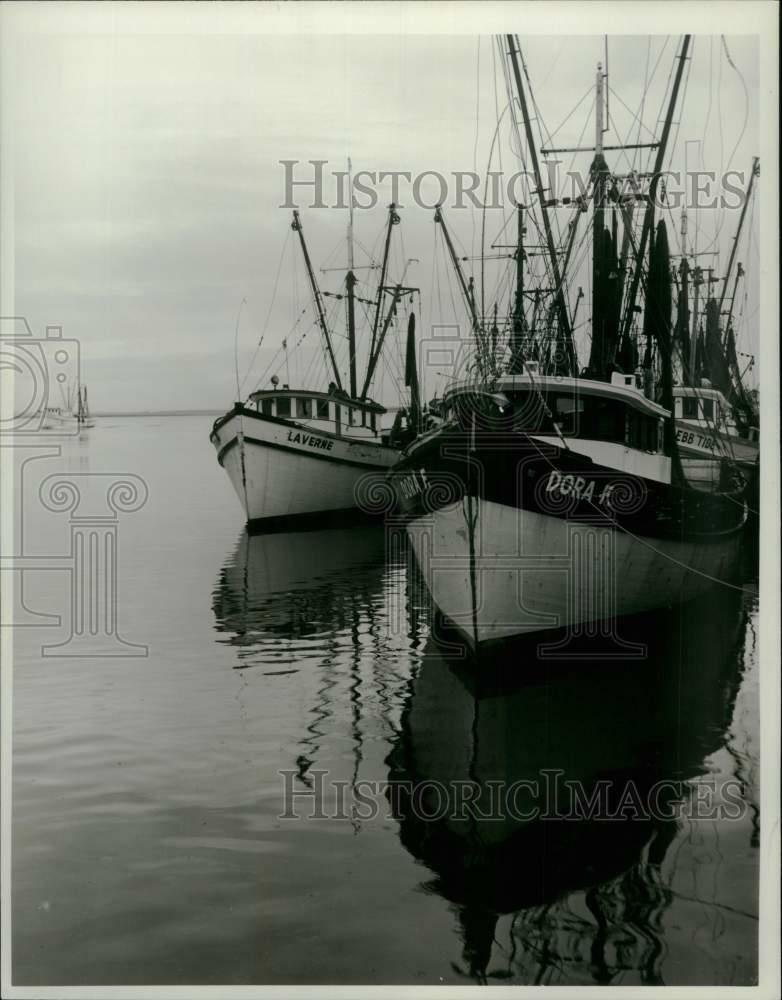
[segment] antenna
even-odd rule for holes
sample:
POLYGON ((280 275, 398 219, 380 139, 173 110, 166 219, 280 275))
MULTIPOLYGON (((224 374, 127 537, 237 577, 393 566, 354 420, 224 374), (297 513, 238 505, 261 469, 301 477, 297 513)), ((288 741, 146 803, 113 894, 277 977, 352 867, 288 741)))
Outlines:
POLYGON ((348 241, 348 270, 354 271, 354 244, 353 227, 354 219, 353 215, 354 209, 352 183, 352 165, 351 158, 348 156, 348 184, 349 206, 348 241))
POLYGON ((241 389, 239 375, 238 346, 239 326, 243 308, 247 305, 246 298, 243 297, 240 304, 236 319, 235 327, 234 350, 235 373, 236 385, 236 402, 240 402, 241 389))

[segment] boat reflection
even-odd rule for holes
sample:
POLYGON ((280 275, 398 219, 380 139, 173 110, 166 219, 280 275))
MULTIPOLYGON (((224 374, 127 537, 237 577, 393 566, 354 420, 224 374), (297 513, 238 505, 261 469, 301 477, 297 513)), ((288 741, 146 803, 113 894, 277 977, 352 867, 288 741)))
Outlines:
POLYGON ((741 638, 746 614, 740 592, 714 595, 666 614, 622 621, 624 638, 648 644, 645 660, 592 662, 583 659, 536 667, 536 641, 497 651, 495 663, 449 662, 436 642, 430 639, 403 714, 400 735, 388 759, 391 801, 403 846, 432 872, 424 889, 439 894, 455 908, 463 947, 461 974, 480 982, 503 977, 518 982, 661 983, 666 946, 660 920, 671 902, 670 884, 660 869, 689 820, 673 807, 691 798, 693 780, 707 771, 706 758, 723 744, 740 678, 741 638), (501 955, 493 956, 501 916, 512 915, 507 968, 497 968, 501 955))
POLYGON ((223 567, 212 599, 217 631, 226 637, 224 641, 237 648, 239 669, 282 659, 297 662, 311 655, 321 658, 339 642, 340 633, 354 631, 361 616, 371 618, 380 597, 384 572, 385 538, 383 529, 370 524, 356 527, 255 535, 243 530, 232 556, 223 567))

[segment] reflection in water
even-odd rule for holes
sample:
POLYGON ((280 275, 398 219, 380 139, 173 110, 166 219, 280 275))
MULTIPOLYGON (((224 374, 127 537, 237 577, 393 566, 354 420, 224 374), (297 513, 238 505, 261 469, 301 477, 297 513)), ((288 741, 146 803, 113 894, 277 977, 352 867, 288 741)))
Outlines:
MULTIPOLYGON (((726 905, 721 887, 732 879, 730 856, 757 845, 755 693, 747 681, 747 668, 755 664, 749 596, 733 591, 718 592, 673 612, 623 620, 619 630, 628 650, 646 647, 645 658, 537 662, 538 635, 473 661, 455 656, 456 647, 433 637, 434 622, 416 570, 403 551, 389 554, 383 528, 371 527, 241 537, 219 578, 213 601, 220 641, 236 651, 235 668, 265 675, 296 674, 295 695, 306 703, 300 727, 288 735, 299 788, 311 789, 316 768, 355 789, 359 777, 391 782, 387 797, 404 850, 432 873, 422 886, 427 895, 443 898, 454 915, 460 960, 451 964, 451 975, 476 982, 642 984, 681 982, 751 982, 755 974, 756 928, 754 897, 756 859, 740 873, 741 889, 726 905), (719 951, 723 936, 746 964, 726 972, 712 951, 695 942, 702 931, 719 951), (694 818, 696 796, 708 807, 750 810, 744 822, 694 818), (516 787, 515 814, 504 796, 516 787)), ((405 886, 383 905, 404 909, 405 886)), ((376 863, 400 846, 386 840, 376 863)))
POLYGON ((333 653, 347 633, 354 640, 363 620, 372 625, 374 596, 381 588, 384 566, 384 534, 375 526, 305 532, 241 535, 234 556, 223 569, 213 600, 218 631, 231 635, 227 641, 239 649, 239 667, 267 665, 274 661, 296 664, 309 655, 321 657, 325 648, 333 653))
POLYGON ((463 944, 463 974, 481 982, 489 976, 533 983, 580 981, 661 984, 666 945, 663 920, 674 894, 665 860, 675 862, 677 840, 695 820, 671 815, 682 794, 690 800, 698 778, 708 771, 707 757, 721 748, 731 721, 740 678, 741 644, 746 614, 740 594, 726 592, 666 615, 623 621, 624 636, 649 644, 645 662, 570 662, 541 672, 534 666, 536 643, 516 644, 492 664, 449 663, 431 639, 405 711, 400 735, 388 759, 391 781, 400 783, 389 797, 396 805, 402 844, 435 875, 425 886, 454 905, 463 944), (504 966, 490 969, 498 922, 502 914, 513 914, 504 966), (571 781, 581 790, 582 812, 576 812, 571 781), (469 783, 472 808, 463 807, 469 783), (588 818, 592 795, 598 811, 588 818))
POLYGON ((404 601, 404 553, 396 553, 383 528, 374 524, 312 531, 266 534, 242 533, 233 556, 221 572, 213 603, 218 630, 238 653, 237 669, 259 667, 267 676, 300 672, 310 663, 316 682, 296 764, 302 785, 313 787, 308 772, 316 761, 322 742, 329 737, 329 722, 335 714, 335 702, 346 697, 349 708, 353 784, 357 779, 363 755, 365 689, 368 681, 387 729, 394 731, 395 691, 406 682, 397 668, 395 642, 407 653, 408 631, 399 628, 399 600, 404 601), (372 681, 366 677, 368 661, 372 681))

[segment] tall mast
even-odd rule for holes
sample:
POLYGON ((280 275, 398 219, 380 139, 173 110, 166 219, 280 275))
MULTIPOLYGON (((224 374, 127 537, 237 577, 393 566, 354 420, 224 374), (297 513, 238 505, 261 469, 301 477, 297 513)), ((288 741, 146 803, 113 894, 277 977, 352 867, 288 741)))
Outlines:
MULTIPOLYGON (((750 176, 740 216, 729 259, 727 271, 723 282, 723 286, 719 304, 719 310, 718 315, 722 316, 722 311, 730 277, 733 267, 746 214, 754 184, 754 179, 759 173, 759 158, 754 156, 750 176)), ((724 343, 727 341, 727 325, 724 343)))
POLYGON ((518 229, 517 233, 516 262, 516 286, 511 344, 511 356, 509 370, 512 375, 521 372, 523 363, 523 297, 524 293, 523 270, 524 253, 523 248, 524 222, 523 208, 520 203, 517 208, 518 229))
POLYGON ((564 340, 571 374, 575 372, 576 365, 572 334, 562 283, 557 255, 550 223, 536 148, 518 61, 517 43, 514 36, 510 34, 506 36, 523 118, 528 149, 533 168, 537 195, 541 209, 548 252, 552 269, 559 322, 560 338, 564 340))
POLYGON ((356 398, 357 389, 356 362, 355 306, 354 288, 357 280, 352 269, 347 272, 346 278, 347 296, 348 328, 349 362, 349 372, 350 394, 351 398, 356 398))
POLYGON ((393 225, 397 224, 400 220, 396 212, 396 205, 392 202, 389 207, 389 214, 382 262, 380 279, 378 287, 376 306, 374 315, 369 355, 371 364, 371 360, 375 354, 378 329, 382 310, 383 294, 383 288, 385 284, 389 256, 391 236, 393 225))
POLYGON ((355 306, 354 289, 357 280, 354 273, 353 203, 352 182, 352 163, 348 157, 349 204, 349 217, 347 237, 348 247, 348 272, 346 276, 348 319, 349 370, 350 394, 351 398, 356 398, 357 389, 356 366, 355 306))
POLYGON ((349 212, 348 235, 348 267, 349 271, 354 271, 354 234, 353 230, 354 214, 354 210, 352 184, 352 163, 350 158, 348 158, 348 175, 349 197, 349 212))
POLYGON ((635 313, 635 302, 647 245, 654 223, 654 203, 663 165, 682 77, 691 38, 691 35, 684 35, 683 42, 669 103, 660 140, 657 149, 644 220, 638 252, 632 278, 623 325, 622 338, 628 337, 635 313))
POLYGON ((475 304, 474 297, 468 284, 465 280, 464 275, 441 210, 441 206, 438 205, 435 211, 434 222, 441 225, 447 247, 461 290, 469 311, 474 331, 479 332, 480 324, 475 304))
POLYGON ((608 270, 611 265, 607 258, 604 236, 605 220, 605 195, 608 172, 603 152, 604 117, 603 72, 602 65, 598 62, 596 78, 595 154, 592 166, 594 189, 592 278, 592 339, 589 368, 593 377, 602 378, 606 375, 607 353, 607 294, 608 270))
POLYGON ((298 211, 294 209, 293 216, 292 229, 298 234, 305 262, 307 272, 318 315, 319 322, 327 350, 330 359, 335 380, 338 389, 342 389, 342 383, 333 350, 320 291, 313 271, 298 211))
POLYGON ((487 363, 486 352, 480 321, 476 307, 472 281, 468 284, 465 279, 458 257, 439 205, 435 211, 434 223, 441 225, 449 255, 459 283, 461 291, 466 303, 472 324, 472 329, 477 341, 479 367, 483 375, 490 369, 487 363))
POLYGON ((383 326, 380 331, 377 342, 376 348, 368 363, 366 375, 360 398, 366 398, 373 377, 380 357, 386 336, 392 320, 396 312, 396 307, 406 293, 417 292, 417 288, 408 287, 403 284, 408 269, 409 261, 404 270, 401 281, 392 288, 387 287, 380 290, 392 293, 392 300, 387 312, 383 326))

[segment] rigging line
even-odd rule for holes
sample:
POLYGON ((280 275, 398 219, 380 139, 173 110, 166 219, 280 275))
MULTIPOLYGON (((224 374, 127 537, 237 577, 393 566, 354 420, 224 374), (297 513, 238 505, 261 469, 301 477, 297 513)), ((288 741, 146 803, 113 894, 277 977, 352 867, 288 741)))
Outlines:
MULTIPOLYGON (((480 60, 481 38, 480 34, 477 38, 476 65, 476 94, 475 117, 475 136, 473 152, 473 174, 477 176, 477 161, 479 137, 480 117, 480 60)), ((471 244, 471 254, 475 255, 475 244, 476 230, 474 206, 471 202, 472 239, 471 244)))
MULTIPOLYGON (((529 94, 534 112, 540 138, 540 143, 542 147, 546 145, 546 141, 543 134, 544 129, 548 138, 549 145, 551 145, 551 138, 536 99, 529 75, 519 39, 518 46, 518 52, 527 81, 529 94)), ((558 242, 561 244, 562 240, 562 232, 557 213, 553 213, 553 221, 556 229, 558 242)))
POLYGON ((590 84, 589 88, 584 93, 580 99, 576 103, 571 110, 557 128, 553 132, 549 134, 549 141, 552 141, 553 139, 575 113, 581 105, 590 95, 594 98, 595 89, 594 84, 590 84))
POLYGON ((730 169, 730 165, 744 135, 747 127, 749 115, 749 95, 745 80, 743 75, 732 59, 728 50, 726 40, 723 34, 721 38, 726 57, 729 64, 737 74, 741 83, 745 100, 745 110, 744 119, 739 137, 728 161, 726 171, 730 169))
POLYGON ((289 227, 283 245, 274 282, 271 300, 264 325, 249 367, 243 379, 239 388, 239 394, 238 398, 241 399, 241 391, 251 372, 267 331, 277 294, 278 286, 287 246, 293 230, 289 227))
MULTIPOLYGON (((701 168, 705 173, 705 163, 704 152, 707 132, 710 121, 713 102, 713 36, 709 36, 709 84, 708 88, 709 100, 699 150, 701 168)), ((697 253, 698 245, 698 236, 700 231, 699 220, 699 213, 695 213, 696 219, 694 250, 697 253)))
MULTIPOLYGON (((272 358, 264 371, 255 384, 257 388, 264 381, 266 377, 272 369, 283 349, 281 345, 275 354, 272 358)), ((308 311, 309 307, 304 307, 289 331, 283 339, 286 340, 292 336, 299 324, 308 311)), ((313 327, 317 323, 317 319, 313 319, 312 323, 313 327)))
MULTIPOLYGON (((660 108, 656 120, 656 125, 664 120, 667 106, 669 102, 669 94, 671 89, 676 63, 676 57, 671 63, 662 98, 660 108)), ((667 46, 671 36, 666 36, 666 40, 660 55, 660 59, 667 46)))
MULTIPOLYGON (((484 193, 482 201, 481 220, 481 314, 485 316, 486 303, 485 298, 485 242, 486 208, 489 176, 495 147, 504 115, 510 106, 508 103, 497 122, 490 147, 484 186, 484 193)), ((474 255, 474 232, 473 234, 473 257, 474 255)), ((477 163, 475 170, 477 174, 477 163)))
MULTIPOLYGON (((612 86, 608 86, 608 90, 613 97, 619 102, 632 117, 632 121, 629 127, 628 134, 629 138, 633 125, 637 123, 639 126, 638 138, 640 142, 640 131, 642 127, 655 141, 657 137, 656 133, 645 125, 642 120, 643 106, 636 113, 631 109, 612 86)), ((609 115, 609 119, 613 121, 613 116, 609 115)), ((644 93, 644 101, 646 95, 644 93)))
MULTIPOLYGON (((495 116, 495 120, 499 121, 500 116, 499 105, 499 98, 497 82, 497 74, 496 59, 497 53, 495 44, 491 46, 492 55, 492 74, 494 98, 495 116)), ((502 157, 502 145, 500 142, 498 150, 498 158, 501 177, 503 172, 502 157)))
POLYGON ((644 82, 641 99, 641 103, 638 114, 638 121, 639 125, 636 142, 640 144, 641 136, 641 131, 645 106, 646 98, 650 85, 649 68, 650 62, 652 37, 647 35, 647 48, 645 68, 644 82))

